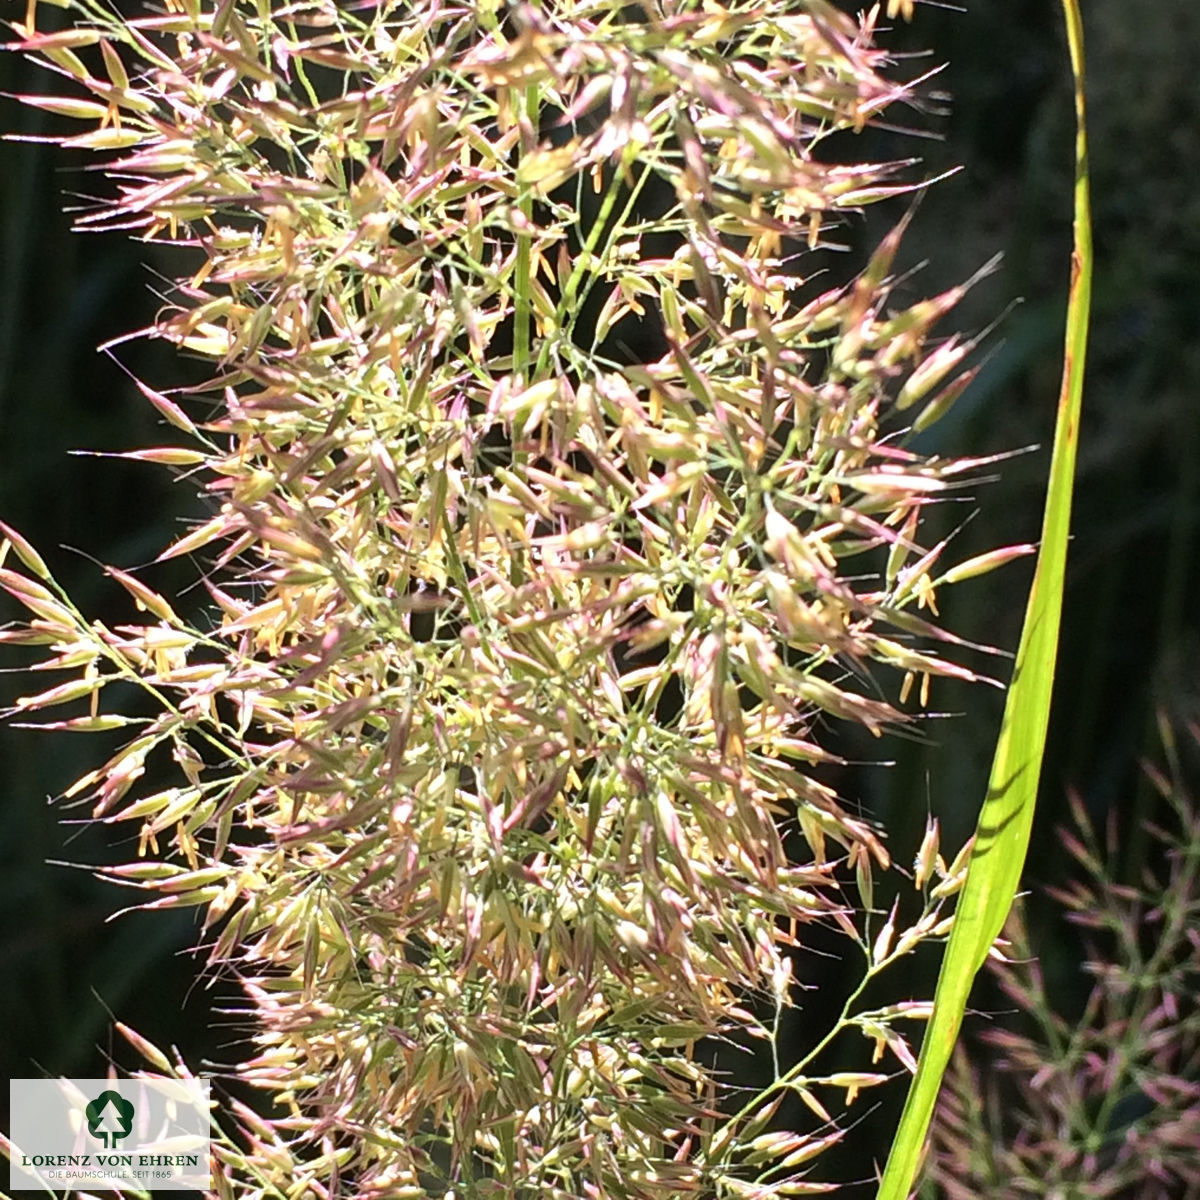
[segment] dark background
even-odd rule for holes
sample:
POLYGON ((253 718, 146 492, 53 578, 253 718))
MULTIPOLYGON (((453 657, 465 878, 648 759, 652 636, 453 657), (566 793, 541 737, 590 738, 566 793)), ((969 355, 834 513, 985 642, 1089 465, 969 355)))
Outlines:
MULTIPOLYGON (((1138 759, 1156 754, 1155 711, 1195 717, 1197 706, 1196 530, 1200 436, 1200 127, 1193 118, 1200 10, 1193 0, 1090 0, 1085 4, 1097 263, 1092 337, 1058 684, 1026 886, 1061 877, 1066 862, 1054 828, 1064 820, 1066 788, 1077 788, 1095 817, 1113 812, 1130 831, 1154 808, 1138 759)), ((960 163, 966 170, 929 192, 917 212, 899 267, 928 263, 906 288, 912 299, 963 280, 998 251, 1005 254, 1002 270, 975 289, 951 321, 973 333, 1021 298, 989 343, 993 354, 981 378, 925 440, 925 448, 953 456, 1042 447, 1004 463, 946 523, 979 512, 953 543, 952 559, 1037 537, 1060 369, 1070 241, 1072 124, 1068 59, 1056 0, 971 1, 964 12, 922 5, 915 23, 884 40, 902 51, 937 50, 899 65, 906 77, 949 63, 924 89, 951 93, 948 117, 912 110, 905 122, 941 140, 868 132, 870 156, 922 156, 929 176, 960 163)), ((126 602, 91 560, 126 568, 150 561, 196 504, 160 467, 68 454, 72 449, 118 450, 170 441, 122 371, 92 347, 151 322, 160 302, 153 291, 172 266, 117 236, 72 235, 62 206, 102 186, 80 157, 29 143, 0 144, 0 516, 34 541, 85 613, 112 623, 126 618, 126 602)), ((222 998, 196 982, 193 921, 185 914, 131 914, 106 924, 106 917, 135 897, 50 860, 127 862, 137 848, 122 828, 62 824, 74 814, 46 802, 111 750, 102 735, 55 736, 0 727, 0 1076, 103 1074, 110 1053, 130 1067, 135 1057, 110 1030, 113 1015, 162 1045, 179 1044, 191 1066, 232 1057, 222 998)), ((930 708, 952 716, 927 722, 923 742, 847 744, 857 758, 896 765, 857 767, 839 783, 886 827, 899 862, 911 859, 930 807, 942 819, 946 844, 956 848, 973 828, 1002 707, 1000 692, 937 682, 930 708)), ((943 617, 960 635, 1015 650, 1031 569, 1027 562, 943 593, 943 617)), ((1052 992, 1069 1012, 1085 994, 1076 945, 1048 903, 1029 907, 1052 992)), ((137 341, 115 349, 129 368, 158 388, 172 385, 179 369, 165 348, 137 341)), ((896 206, 850 222, 845 278, 903 209, 896 206)), ((0 90, 53 90, 53 78, 7 53, 0 57, 0 90)), ((886 1110, 856 1131, 854 1173, 863 1177, 864 1135, 882 1157, 892 1122, 886 1110)), ((0 99, 0 128, 38 136, 53 120, 0 99)), ((0 705, 35 688, 18 676, 0 674, 0 705)), ((186 569, 151 580, 172 594, 189 582, 186 569)), ((906 995, 930 995, 933 980, 913 972, 906 995)), ((1123 870, 1136 874, 1140 841, 1130 836, 1123 870)), ((22 657, 4 652, 0 665, 11 669, 22 657)), ((0 621, 19 615, 3 600, 0 621)))

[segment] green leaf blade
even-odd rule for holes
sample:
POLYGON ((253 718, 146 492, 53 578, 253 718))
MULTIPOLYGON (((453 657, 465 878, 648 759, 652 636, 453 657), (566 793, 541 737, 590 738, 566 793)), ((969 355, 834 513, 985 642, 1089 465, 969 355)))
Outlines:
POLYGON ((957 1037, 973 981, 1002 928, 1016 893, 1028 846, 1049 718, 1061 615, 1091 298, 1092 242, 1088 179, 1082 25, 1077 0, 1063 0, 1074 81, 1077 123, 1074 204, 1074 242, 1063 370, 1041 543, 1014 672, 966 878, 938 982, 932 1017, 876 1200, 905 1200, 911 1193, 941 1082, 957 1037))

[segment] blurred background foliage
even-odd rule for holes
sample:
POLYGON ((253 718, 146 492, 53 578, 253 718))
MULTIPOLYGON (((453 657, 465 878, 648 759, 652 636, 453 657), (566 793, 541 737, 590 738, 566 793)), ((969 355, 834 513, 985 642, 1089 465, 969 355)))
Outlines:
MULTIPOLYGON (((1200 161, 1200 128, 1192 118, 1200 12, 1193 0, 1090 0, 1085 4, 1097 262, 1092 341, 1059 676, 1027 887, 1060 878, 1067 862, 1055 829, 1064 820, 1066 787, 1075 787, 1099 824, 1113 811, 1128 833, 1123 871, 1136 877, 1147 844, 1134 831, 1156 802, 1137 765, 1154 751, 1156 706, 1180 717, 1197 716, 1196 520, 1200 489, 1200 161)), ((1070 239, 1072 109, 1059 6, 1050 0, 969 1, 964 11, 919 4, 914 24, 885 35, 906 78, 948 64, 921 88, 927 102, 909 114, 918 138, 878 129, 840 147, 857 158, 921 156, 928 177, 960 164, 965 170, 927 193, 907 236, 900 269, 922 267, 896 295, 897 304, 960 282, 1000 251, 1003 268, 969 295, 954 319, 974 333, 1019 299, 989 340, 985 370, 949 416, 925 436, 925 448, 966 455, 1041 447, 998 464, 995 482, 936 514, 943 533, 956 533, 952 562, 1001 544, 1037 538, 1058 382, 1070 239)), ((124 598, 91 560, 126 568, 148 563, 194 509, 186 487, 158 468, 107 458, 68 455, 74 449, 113 451, 170 441, 123 371, 93 347, 152 321, 165 274, 178 268, 134 243, 71 234, 62 207, 105 186, 82 159, 28 142, 0 147, 0 516, 30 537, 86 613, 112 623, 127 615, 124 598)), ((64 738, 0 726, 0 1065, 5 1076, 103 1074, 110 1050, 128 1066, 133 1057, 112 1044, 110 1012, 160 1044, 179 1044, 191 1064, 227 1057, 226 997, 195 984, 187 914, 133 914, 105 923, 126 897, 88 874, 47 861, 121 862, 135 853, 118 829, 61 824, 77 814, 46 802, 102 757, 97 734, 64 738)), ((1000 692, 937 681, 918 737, 839 744, 858 765, 843 772, 837 786, 887 829, 898 862, 912 858, 930 809, 943 820, 944 846, 957 847, 973 828, 1002 707, 1000 692)), ((942 593, 948 626, 966 638, 1015 649, 1031 567, 1019 564, 942 593)), ((1068 1011, 1081 1006, 1089 984, 1079 973, 1079 948, 1048 902, 1026 906, 1031 939, 1041 950, 1049 993, 1068 1011)), ((180 381, 181 366, 164 346, 134 340, 113 350, 131 371, 160 389, 180 381)), ((848 278, 904 207, 880 207, 845 227, 846 261, 825 264, 848 278)), ((53 91, 54 80, 11 54, 0 55, 0 91, 53 91)), ((45 135, 54 119, 4 100, 0 126, 23 135, 45 135)), ((857 963, 797 972, 831 996, 854 982, 857 963)), ((917 958, 904 984, 915 997, 932 995, 934 961, 917 958)), ((193 581, 183 565, 144 578, 173 596, 193 581)), ((863 1125, 881 1161, 891 1122, 888 1108, 863 1125)), ((9 672, 0 676, 0 705, 34 689, 9 672)), ((863 1178, 864 1140, 854 1135, 851 1174, 863 1178)), ((806 996, 804 1023, 820 1023, 821 1002, 806 996)))

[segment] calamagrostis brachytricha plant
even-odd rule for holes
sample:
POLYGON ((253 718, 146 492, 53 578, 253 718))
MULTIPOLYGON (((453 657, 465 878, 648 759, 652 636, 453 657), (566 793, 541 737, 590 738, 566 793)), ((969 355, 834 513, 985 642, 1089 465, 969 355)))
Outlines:
POLYGON ((1144 875, 1134 886, 1121 883, 1114 873, 1120 855, 1116 822, 1111 820, 1105 840, 1097 836, 1080 796, 1071 797, 1076 829, 1063 837, 1077 865, 1078 878, 1049 893, 1087 937, 1087 971, 1096 978, 1081 1015, 1068 1018, 1050 994, 1021 922, 1012 920, 1010 961, 992 964, 993 973, 1025 1021, 1023 1029, 1000 1028, 983 1033, 977 1055, 961 1054, 944 1093, 934 1129, 929 1181, 946 1200, 1077 1197, 1170 1200, 1200 1192, 1200 870, 1200 818, 1189 784, 1200 764, 1200 727, 1192 725, 1179 743, 1170 724, 1162 722, 1168 769, 1147 768, 1162 800, 1163 822, 1147 826, 1150 846, 1144 875))
MULTIPOLYGON (((26 100, 90 126, 60 143, 100 152, 116 194, 78 221, 184 247, 182 275, 148 333, 207 365, 206 382, 172 397, 139 383, 178 443, 135 452, 197 481, 212 510, 161 557, 196 556, 214 608, 198 627, 128 571, 110 570, 146 616, 112 630, 80 614, 15 530, 0 585, 33 615, 3 640, 45 647, 69 680, 20 703, 21 713, 83 703, 54 729, 129 730, 130 740, 65 795, 89 798, 97 821, 139 823, 141 859, 110 874, 148 892, 148 907, 200 907, 214 971, 236 971, 248 995, 256 1049, 236 1070, 284 1106, 274 1122, 240 1109, 241 1139, 219 1149, 219 1193, 385 1196, 770 1196, 824 1189, 801 1176, 842 1133, 838 1115, 881 1071, 811 1075, 811 1055, 747 1097, 697 1047, 775 1037, 778 1012, 792 1003, 791 960, 813 921, 840 928, 862 954, 863 984, 923 938, 945 934, 954 882, 929 828, 917 881, 926 898, 914 927, 858 912, 838 888, 848 867, 869 910, 872 870, 890 864, 880 837, 809 770, 832 756, 812 739, 827 717, 885 732, 914 679, 974 675, 929 647, 956 642, 931 622, 943 546, 922 547, 922 514, 976 465, 912 453, 899 432, 932 423, 966 386, 968 341, 928 339, 964 287, 905 307, 891 301, 900 223, 849 285, 807 280, 836 215, 911 189, 902 163, 842 163, 852 135, 912 95, 873 43, 876 9, 858 24, 823 0, 540 4, 181 0, 127 19, 95 0, 66 0, 70 29, 38 32, 33 2, 17 46, 62 77, 61 95, 26 100), (662 352, 618 360, 610 331, 632 314, 653 326, 662 352), (136 680, 158 708, 148 721, 112 712, 108 684, 136 680), (789 1090, 813 1113, 806 1131, 769 1126, 789 1090), (174 759, 179 783, 151 794, 137 786, 149 764, 174 759), (789 859, 781 839, 790 824, 805 850, 789 859)), ((851 1004, 838 1024, 913 1062, 895 1019, 922 1015, 920 1004, 862 1013, 851 1004)), ((1024 546, 949 568, 942 583, 983 571, 1024 546)))

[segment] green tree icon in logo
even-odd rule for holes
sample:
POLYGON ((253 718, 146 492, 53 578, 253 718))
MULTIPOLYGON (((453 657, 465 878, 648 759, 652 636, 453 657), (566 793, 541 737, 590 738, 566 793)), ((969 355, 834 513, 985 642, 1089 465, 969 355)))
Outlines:
POLYGON ((132 1103, 114 1090, 106 1090, 90 1102, 85 1109, 89 1132, 94 1136, 100 1138, 107 1149, 115 1149, 117 1141, 130 1133, 135 1107, 132 1103))

